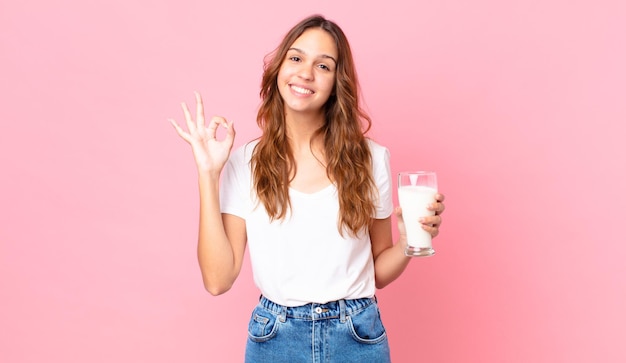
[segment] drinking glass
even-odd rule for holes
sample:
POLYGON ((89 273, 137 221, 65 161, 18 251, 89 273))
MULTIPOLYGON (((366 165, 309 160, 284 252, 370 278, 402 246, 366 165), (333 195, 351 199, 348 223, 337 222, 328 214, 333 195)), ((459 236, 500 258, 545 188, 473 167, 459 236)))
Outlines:
POLYGON ((416 171, 414 172, 402 172, 398 174, 398 198, 402 212, 402 216, 406 230, 407 240, 407 246, 405 250, 405 255, 412 257, 421 257, 432 256, 435 252, 432 247, 431 234, 423 229, 419 220, 421 217, 432 216, 435 212, 427 209, 428 205, 436 201, 435 196, 437 192, 437 182, 436 173, 432 171, 416 171))

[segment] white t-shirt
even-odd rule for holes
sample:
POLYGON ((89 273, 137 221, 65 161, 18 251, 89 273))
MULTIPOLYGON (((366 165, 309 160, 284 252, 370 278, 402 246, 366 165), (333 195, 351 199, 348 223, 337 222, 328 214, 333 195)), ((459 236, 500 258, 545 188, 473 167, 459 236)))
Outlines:
MULTIPOLYGON (((284 220, 270 221, 264 206, 257 202, 255 190, 253 186, 250 162, 254 147, 258 141, 253 141, 234 150, 223 171, 220 190, 221 212, 242 217, 246 223, 247 240, 255 283, 265 297, 276 303, 287 306, 298 306, 313 302, 320 303, 342 299, 353 299, 373 296, 375 292, 374 269, 369 233, 365 229, 355 238, 346 231, 342 237, 338 232, 338 222, 339 204, 336 187, 332 184, 322 190, 309 194, 290 189, 291 208, 284 220)), ((373 175, 379 194, 374 218, 381 219, 389 217, 393 210, 392 193, 392 184, 388 149, 368 139, 373 163, 373 175)))

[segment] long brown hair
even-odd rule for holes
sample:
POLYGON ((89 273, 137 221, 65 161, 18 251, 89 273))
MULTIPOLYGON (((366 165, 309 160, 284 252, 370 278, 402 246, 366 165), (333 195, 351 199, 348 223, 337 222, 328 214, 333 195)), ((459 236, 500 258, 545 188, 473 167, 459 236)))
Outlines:
POLYGON ((295 161, 287 138, 284 105, 277 86, 277 77, 289 47, 309 28, 321 28, 332 36, 337 46, 338 54, 334 89, 324 107, 325 115, 325 123, 316 133, 314 137, 322 136, 327 165, 326 171, 329 178, 337 187, 340 207, 338 226, 341 234, 344 226, 353 236, 370 224, 375 212, 374 200, 377 192, 372 175, 372 157, 364 134, 371 128, 371 119, 359 106, 359 87, 353 58, 347 38, 339 26, 319 15, 314 15, 303 20, 288 32, 280 44, 265 60, 260 94, 262 101, 257 117, 257 123, 263 132, 255 148, 252 159, 253 177, 257 195, 272 220, 284 218, 290 205, 289 192, 289 185, 295 173, 295 161))

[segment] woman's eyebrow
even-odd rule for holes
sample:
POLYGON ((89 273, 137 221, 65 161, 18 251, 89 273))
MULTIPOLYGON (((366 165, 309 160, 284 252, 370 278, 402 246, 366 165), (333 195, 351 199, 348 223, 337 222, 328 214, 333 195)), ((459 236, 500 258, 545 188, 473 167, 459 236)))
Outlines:
MULTIPOLYGON (((295 51, 304 55, 307 55, 307 53, 301 49, 293 47, 289 48, 288 51, 292 51, 291 50, 295 51)), ((333 60, 337 65, 337 60, 333 57, 329 55, 325 54, 322 54, 318 57, 330 59, 333 60)))

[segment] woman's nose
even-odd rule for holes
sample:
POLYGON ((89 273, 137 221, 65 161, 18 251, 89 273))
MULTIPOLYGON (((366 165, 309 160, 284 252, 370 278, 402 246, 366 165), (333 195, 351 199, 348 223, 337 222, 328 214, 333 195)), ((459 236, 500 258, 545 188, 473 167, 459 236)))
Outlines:
POLYGON ((298 74, 302 79, 311 80, 314 78, 313 73, 313 65, 303 64, 300 68, 298 74))

